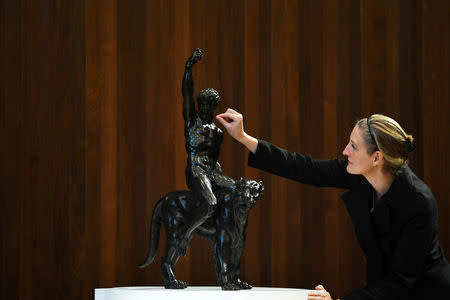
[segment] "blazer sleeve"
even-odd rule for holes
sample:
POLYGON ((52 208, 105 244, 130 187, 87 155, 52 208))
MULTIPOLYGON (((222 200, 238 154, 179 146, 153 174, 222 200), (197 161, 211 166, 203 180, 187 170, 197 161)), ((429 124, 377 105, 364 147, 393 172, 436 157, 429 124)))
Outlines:
POLYGON ((405 224, 393 256, 390 268, 385 277, 367 286, 363 289, 340 299, 345 300, 387 300, 402 299, 414 286, 423 273, 427 255, 430 250, 432 242, 433 231, 435 227, 436 219, 436 215, 431 207, 423 207, 422 211, 414 216, 405 224))
POLYGON ((255 154, 250 153, 248 160, 248 165, 276 175, 307 184, 311 184, 316 186, 325 187, 350 188, 350 181, 351 175, 346 171, 347 161, 343 159, 321 160, 317 160, 313 159, 309 156, 304 156, 297 153, 292 153, 284 149, 277 147, 270 143, 263 140, 258 140, 258 145, 255 154))

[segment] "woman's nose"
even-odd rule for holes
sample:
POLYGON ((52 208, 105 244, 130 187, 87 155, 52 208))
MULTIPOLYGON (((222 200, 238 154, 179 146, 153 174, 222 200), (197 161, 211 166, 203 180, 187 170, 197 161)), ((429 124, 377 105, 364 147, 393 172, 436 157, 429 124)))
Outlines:
POLYGON ((348 150, 347 152, 348 144, 344 149, 342 153, 344 154, 342 155, 348 156, 348 150))

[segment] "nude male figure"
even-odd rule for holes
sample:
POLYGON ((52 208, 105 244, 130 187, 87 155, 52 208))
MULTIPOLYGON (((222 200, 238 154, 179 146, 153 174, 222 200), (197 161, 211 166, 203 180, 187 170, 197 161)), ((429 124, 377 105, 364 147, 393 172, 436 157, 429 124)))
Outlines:
POLYGON ((215 90, 211 88, 203 90, 197 95, 198 111, 195 108, 193 93, 193 85, 192 66, 201 59, 202 55, 201 50, 197 48, 186 62, 185 71, 182 82, 183 108, 183 115, 185 123, 185 135, 187 156, 187 165, 185 170, 186 176, 186 183, 197 199, 201 202, 196 211, 196 213, 184 227, 185 231, 184 239, 180 243, 180 248, 185 250, 189 243, 189 238, 194 230, 213 214, 217 206, 217 199, 215 194, 219 191, 228 190, 231 192, 236 182, 231 178, 224 174, 218 161, 217 162, 223 137, 223 132, 213 122, 214 112, 220 100, 219 94, 215 90))

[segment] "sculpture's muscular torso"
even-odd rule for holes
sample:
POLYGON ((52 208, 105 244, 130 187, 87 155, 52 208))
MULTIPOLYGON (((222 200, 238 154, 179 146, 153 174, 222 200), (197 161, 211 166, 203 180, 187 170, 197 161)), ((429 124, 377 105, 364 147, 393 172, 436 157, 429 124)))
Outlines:
POLYGON ((225 189, 231 191, 235 184, 234 180, 223 173, 218 160, 223 134, 221 130, 212 122, 214 110, 217 106, 220 99, 218 93, 213 89, 202 90, 197 96, 198 108, 196 112, 193 94, 193 85, 192 66, 201 59, 202 53, 200 49, 196 49, 186 63, 182 84, 183 104, 183 115, 185 123, 185 133, 187 157, 186 176, 186 183, 195 196, 202 201, 191 221, 185 225, 185 239, 179 244, 180 248, 186 248, 190 237, 194 229, 196 228, 212 215, 217 205, 217 200, 215 194, 218 190, 225 189))

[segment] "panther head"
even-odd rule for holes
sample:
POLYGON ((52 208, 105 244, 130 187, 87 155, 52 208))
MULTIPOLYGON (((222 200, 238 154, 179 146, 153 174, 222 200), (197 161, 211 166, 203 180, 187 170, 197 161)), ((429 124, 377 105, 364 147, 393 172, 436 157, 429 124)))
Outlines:
POLYGON ((237 198, 239 203, 237 204, 242 208, 248 210, 259 200, 261 196, 264 189, 263 185, 261 181, 257 182, 253 180, 246 180, 242 178, 237 179, 234 192, 238 194, 238 197, 234 197, 237 198))

